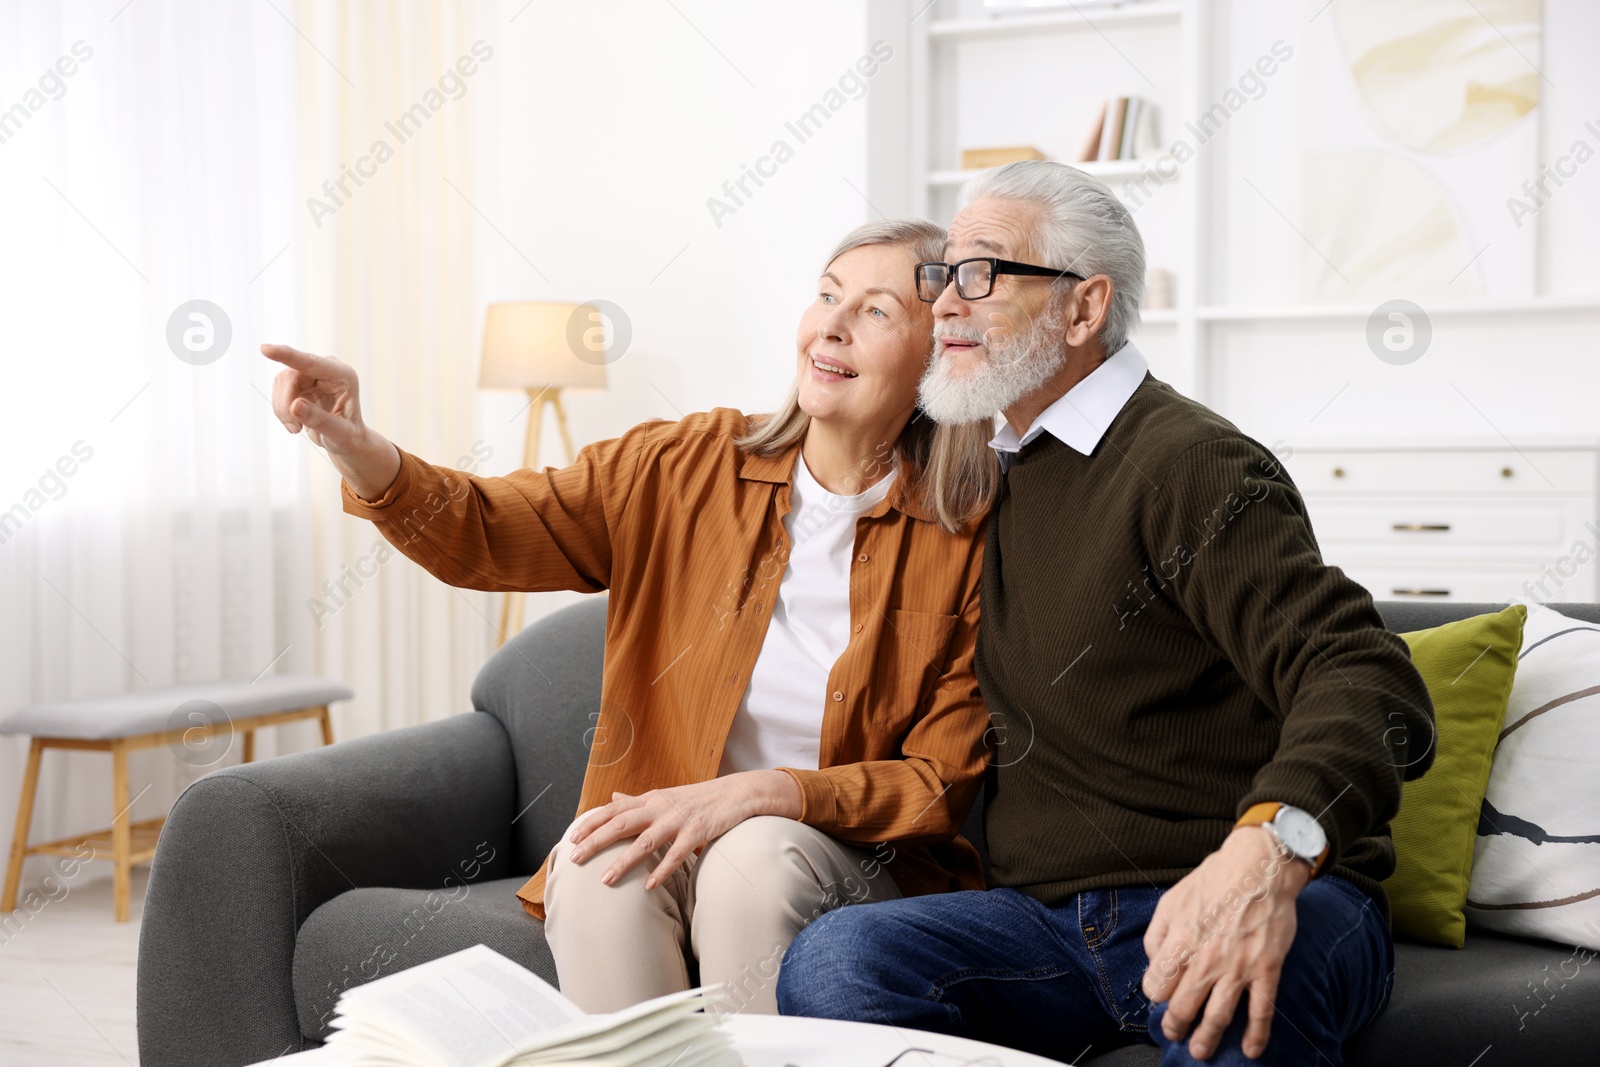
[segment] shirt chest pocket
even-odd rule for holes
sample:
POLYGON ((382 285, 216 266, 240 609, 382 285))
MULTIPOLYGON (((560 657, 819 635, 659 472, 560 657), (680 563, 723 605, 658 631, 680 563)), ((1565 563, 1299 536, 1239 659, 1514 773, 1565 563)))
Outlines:
POLYGON ((952 647, 960 620, 959 616, 891 608, 886 618, 882 642, 885 654, 879 657, 877 676, 881 695, 873 710, 875 717, 908 727, 924 711, 944 672, 957 650, 952 647))

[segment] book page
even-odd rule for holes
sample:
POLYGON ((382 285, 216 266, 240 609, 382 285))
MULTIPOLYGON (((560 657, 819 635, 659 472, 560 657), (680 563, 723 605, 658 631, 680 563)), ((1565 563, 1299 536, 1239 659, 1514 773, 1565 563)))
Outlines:
POLYGON ((611 1022, 606 1029, 587 1037, 570 1034, 563 1040, 526 1053, 517 1062, 529 1064, 550 1060, 580 1058, 616 1050, 660 1032, 673 1024, 673 1020, 685 1017, 703 1021, 708 1028, 714 1024, 710 1017, 699 1013, 699 1003, 687 1002, 661 1008, 647 1016, 629 1021, 620 1021, 614 1016, 606 1016, 611 1022))
POLYGON ((485 946, 480 945, 349 991, 341 998, 330 1044, 358 1046, 393 1063, 436 1064, 451 1067, 494 1067, 573 1023, 588 1018, 577 1006, 544 981, 485 946))
POLYGON ((685 1038, 712 1025, 707 1016, 694 1016, 704 1000, 704 990, 688 990, 661 996, 614 1013, 587 1015, 548 983, 482 944, 350 990, 340 998, 329 1044, 359 1055, 362 1065, 402 1067, 497 1067, 523 1056, 552 1064, 592 1055, 622 1063, 644 1058, 661 1045, 654 1038, 665 1029, 685 1038))

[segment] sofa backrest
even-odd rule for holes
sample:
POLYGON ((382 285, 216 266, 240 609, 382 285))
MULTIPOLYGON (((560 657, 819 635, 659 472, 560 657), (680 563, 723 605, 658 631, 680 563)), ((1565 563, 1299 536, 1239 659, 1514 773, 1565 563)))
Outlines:
MULTIPOLYGON (((1418 601, 1378 601, 1376 605, 1386 624, 1393 632, 1402 633, 1423 629, 1482 614, 1499 612, 1508 605, 1502 603, 1418 601)), ((1600 603, 1550 603, 1549 607, 1563 614, 1591 623, 1600 624, 1600 603)))
MULTIPOLYGON (((607 597, 600 594, 556 612, 522 631, 492 656, 479 673, 472 690, 473 707, 496 717, 509 734, 517 772, 517 810, 512 830, 513 870, 530 872, 538 866, 575 814, 589 746, 594 736, 599 709, 607 597)), ((1504 604, 1418 601, 1381 601, 1376 604, 1387 626, 1396 632, 1416 630, 1502 609, 1504 604)), ((988 862, 980 796, 963 831, 988 862)), ((1549 605, 1566 615, 1600 625, 1600 603, 1567 603, 1549 605)))

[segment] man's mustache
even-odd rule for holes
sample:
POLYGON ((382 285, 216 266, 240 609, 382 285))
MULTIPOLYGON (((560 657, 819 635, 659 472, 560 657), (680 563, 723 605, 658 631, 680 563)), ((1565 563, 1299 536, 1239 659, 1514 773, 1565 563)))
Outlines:
POLYGON ((949 324, 936 327, 933 334, 936 352, 942 352, 944 348, 944 342, 948 340, 967 341, 975 344, 987 346, 988 339, 984 331, 968 325, 949 324))

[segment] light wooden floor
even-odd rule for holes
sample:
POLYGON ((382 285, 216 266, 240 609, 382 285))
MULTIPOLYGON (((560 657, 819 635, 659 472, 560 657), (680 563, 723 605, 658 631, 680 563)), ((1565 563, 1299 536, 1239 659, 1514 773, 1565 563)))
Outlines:
POLYGON ((0 927, 0 1063, 10 1067, 59 1067, 64 1064, 136 1066, 135 987, 137 944, 148 869, 135 867, 132 884, 132 922, 114 923, 111 876, 74 882, 66 896, 47 904, 15 930, 15 923, 27 912, 17 912, 11 926, 0 927))

